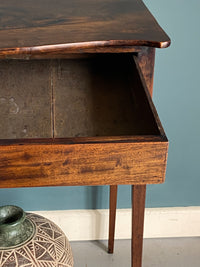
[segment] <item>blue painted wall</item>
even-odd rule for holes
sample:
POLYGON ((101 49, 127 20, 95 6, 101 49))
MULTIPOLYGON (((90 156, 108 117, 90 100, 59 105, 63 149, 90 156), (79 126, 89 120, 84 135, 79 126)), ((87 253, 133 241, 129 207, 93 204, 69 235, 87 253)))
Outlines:
MULTIPOLYGON (((172 40, 172 44, 170 48, 161 50, 157 49, 154 85, 154 101, 170 142, 166 183, 161 185, 148 186, 146 207, 192 206, 200 206, 200 158, 199 154, 200 148, 200 50, 199 46, 200 44, 200 0, 170 0, 166 1, 156 0, 145 0, 146 4, 157 19, 160 24, 166 31, 172 40)), ((75 187, 11 189, 0 189, 0 205, 9 204, 14 204, 22 207, 26 210, 82 209, 101 208, 108 208, 108 186, 104 187, 75 187)), ((130 208, 130 186, 120 186, 118 198, 118 208, 130 208)))

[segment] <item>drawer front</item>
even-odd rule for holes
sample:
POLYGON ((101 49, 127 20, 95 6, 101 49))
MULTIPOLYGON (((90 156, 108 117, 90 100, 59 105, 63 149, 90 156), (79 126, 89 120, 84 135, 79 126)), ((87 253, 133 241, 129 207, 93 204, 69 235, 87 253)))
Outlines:
POLYGON ((118 143, 94 144, 46 145, 42 144, 32 145, 14 146, 10 147, 4 146, 1 151, 0 172, 0 187, 6 187, 57 186, 72 185, 81 185, 140 184, 162 183, 165 175, 166 158, 168 146, 166 142, 154 142, 149 142, 118 143))

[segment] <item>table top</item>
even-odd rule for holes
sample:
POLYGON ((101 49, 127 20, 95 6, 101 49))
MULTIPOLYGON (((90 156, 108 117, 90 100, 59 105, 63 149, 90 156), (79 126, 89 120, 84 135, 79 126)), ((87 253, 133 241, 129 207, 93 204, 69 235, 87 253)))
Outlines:
POLYGON ((119 46, 121 47, 130 46, 148 46, 161 48, 169 46, 170 40, 141 0, 72 0, 19 0, 7 0, 0 2, 0 56, 4 55, 26 53, 43 53, 51 51, 58 52, 62 49, 71 50, 75 52, 84 52, 84 48, 91 48, 119 46))

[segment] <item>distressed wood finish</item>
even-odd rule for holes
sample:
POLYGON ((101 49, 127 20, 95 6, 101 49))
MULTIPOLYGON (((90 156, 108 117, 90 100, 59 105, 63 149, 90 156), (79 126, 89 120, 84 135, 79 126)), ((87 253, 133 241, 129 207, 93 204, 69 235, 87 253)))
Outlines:
POLYGON ((165 176, 168 142, 154 106, 151 100, 153 89, 153 76, 155 53, 155 46, 160 48, 169 46, 170 40, 147 9, 141 0, 82 0, 69 1, 65 0, 44 0, 26 1, 9 0, 0 2, 0 59, 52 59, 44 61, 0 61, 0 129, 0 188, 17 187, 81 185, 110 185, 110 211, 108 252, 113 253, 116 209, 118 184, 132 184, 132 203, 133 207, 132 228, 132 267, 141 267, 146 184, 163 182, 165 176), (102 53, 132 53, 132 55, 102 55, 102 53), (97 57, 94 53, 101 53, 101 57, 97 57))
POLYGON ((141 0, 108 0, 104 1, 100 0, 95 1, 87 0, 76 0, 72 1, 60 0, 59 3, 55 0, 39 0, 31 1, 21 0, 20 2, 16 0, 9 0, 0 2, 0 57, 15 57, 20 55, 30 57, 33 55, 50 54, 60 54, 68 52, 73 53, 81 53, 91 49, 96 51, 114 46, 122 48, 124 47, 138 46, 167 47, 170 43, 170 39, 160 27, 154 18, 141 0))
POLYGON ((41 62, 33 61, 0 61, 0 138, 3 139, 36 138, 51 138, 53 130, 51 120, 52 115, 51 106, 52 97, 51 94, 51 74, 50 76, 51 65, 51 61, 39 61, 41 62))
POLYGON ((72 185, 106 185, 129 184, 142 184, 161 183, 164 181, 167 149, 168 146, 166 142, 138 142, 134 143, 116 143, 94 144, 73 144, 69 145, 47 144, 40 144, 6 145, 0 147, 1 154, 0 157, 0 187, 4 188, 11 187, 63 186, 72 185))
POLYGON ((52 47, 49 51, 41 52, 39 51, 28 53, 25 52, 16 54, 16 52, 14 51, 7 54, 3 53, 0 52, 0 60, 3 59, 18 59, 22 60, 43 59, 61 59, 78 58, 98 53, 100 54, 115 53, 137 53, 141 51, 140 47, 136 46, 122 46, 112 45, 108 46, 104 45, 106 46, 89 47, 82 49, 77 50, 75 49, 67 48, 67 50, 64 46, 63 49, 55 49, 55 51, 52 47))
POLYGON ((138 59, 139 65, 142 71, 147 87, 151 96, 153 95, 153 80, 154 72, 155 54, 155 48, 147 47, 142 47, 138 54, 138 59))

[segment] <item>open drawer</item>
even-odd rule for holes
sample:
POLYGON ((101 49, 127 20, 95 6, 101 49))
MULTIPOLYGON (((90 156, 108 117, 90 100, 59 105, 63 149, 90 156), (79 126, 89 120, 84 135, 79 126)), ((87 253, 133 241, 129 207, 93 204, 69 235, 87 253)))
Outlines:
POLYGON ((120 184, 147 184, 164 182, 168 146, 168 142, 146 86, 135 55, 131 54, 99 54, 70 59, 56 60, 35 60, 27 61, 13 60, 0 62, 1 81, 0 104, 0 187, 21 187, 44 186, 120 184))

